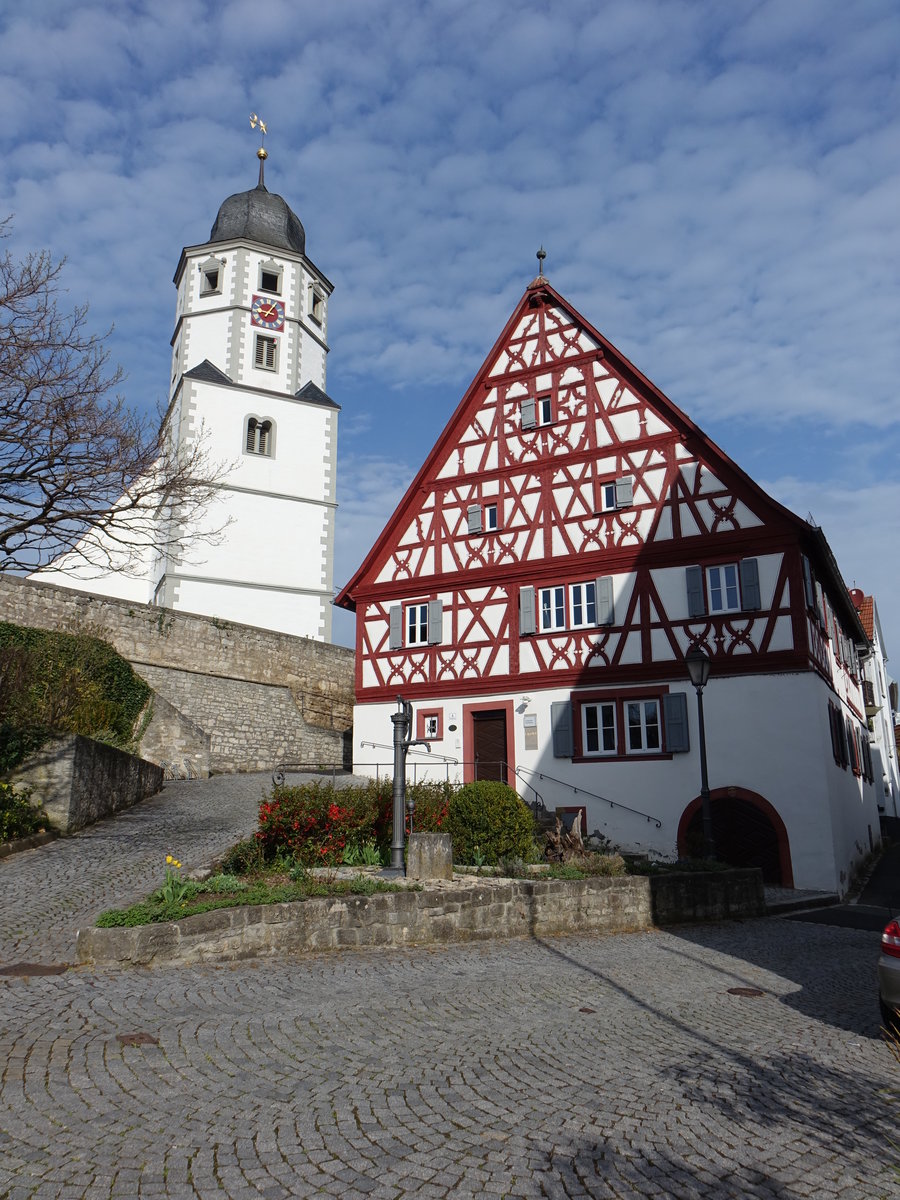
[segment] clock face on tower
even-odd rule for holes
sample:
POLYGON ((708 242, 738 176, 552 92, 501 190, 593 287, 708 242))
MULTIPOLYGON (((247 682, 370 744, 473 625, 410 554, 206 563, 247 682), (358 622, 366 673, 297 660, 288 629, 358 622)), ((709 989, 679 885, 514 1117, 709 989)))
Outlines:
POLYGON ((284 302, 254 295, 251 306, 251 321, 253 325, 265 328, 274 331, 282 331, 284 326, 285 314, 284 302))

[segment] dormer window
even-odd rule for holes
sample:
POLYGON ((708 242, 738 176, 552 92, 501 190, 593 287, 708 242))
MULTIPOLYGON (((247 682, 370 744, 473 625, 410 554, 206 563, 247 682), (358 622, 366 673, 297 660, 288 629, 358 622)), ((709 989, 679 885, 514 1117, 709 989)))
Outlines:
POLYGON ((310 285, 309 294, 309 315, 312 320, 321 325, 324 317, 324 296, 314 287, 310 285))
POLYGON ((223 264, 219 259, 211 258, 199 265, 200 277, 200 296, 207 296, 221 294, 222 289, 223 264))
POLYGON ((272 260, 260 264, 259 275, 259 290, 275 294, 280 294, 282 289, 282 279, 283 271, 281 266, 272 260))

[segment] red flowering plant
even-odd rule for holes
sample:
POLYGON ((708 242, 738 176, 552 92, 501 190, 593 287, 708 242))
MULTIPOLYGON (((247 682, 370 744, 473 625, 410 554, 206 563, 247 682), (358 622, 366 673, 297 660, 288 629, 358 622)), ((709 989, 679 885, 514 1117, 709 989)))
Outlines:
POLYGON ((340 864, 348 845, 360 844, 376 836, 380 789, 374 780, 369 786, 336 789, 332 783, 319 781, 298 786, 277 788, 259 807, 259 826, 255 836, 269 862, 281 854, 307 866, 332 866, 340 864))

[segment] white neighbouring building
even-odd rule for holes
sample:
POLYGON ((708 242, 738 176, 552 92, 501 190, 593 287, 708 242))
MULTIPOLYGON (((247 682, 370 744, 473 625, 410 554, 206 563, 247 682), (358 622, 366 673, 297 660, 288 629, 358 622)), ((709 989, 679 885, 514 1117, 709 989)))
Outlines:
POLYGON ((882 794, 878 796, 879 810, 891 818, 900 818, 900 770, 896 732, 898 716, 898 685, 888 672, 884 637, 874 596, 866 596, 862 589, 854 588, 850 592, 851 599, 859 614, 863 628, 870 642, 871 650, 862 665, 862 689, 870 741, 876 790, 881 789, 882 794))
POLYGON ((775 502, 540 276, 530 284, 484 363, 378 540, 335 602, 357 613, 354 769, 372 773, 372 759, 386 759, 398 695, 415 706, 414 736, 429 743, 410 751, 410 771, 438 778, 504 778, 530 802, 539 797, 549 809, 582 810, 587 832, 598 830, 623 848, 665 858, 698 852, 700 769, 697 699, 686 674, 685 655, 695 645, 711 656, 712 672, 704 693, 713 827, 720 857, 737 865, 760 866, 768 883, 845 893, 854 868, 880 838, 878 806, 859 663, 871 646, 821 530, 775 502))
POLYGON ((229 522, 219 544, 200 544, 182 557, 154 555, 120 570, 91 568, 65 557, 31 577, 36 580, 330 642, 331 634, 338 406, 326 395, 327 315, 332 285, 307 256, 304 226, 285 201, 265 188, 261 155, 258 186, 227 198, 220 208, 207 242, 183 249, 174 278, 177 291, 169 411, 173 436, 190 441, 203 434, 211 461, 230 464, 207 518, 212 529, 229 522))

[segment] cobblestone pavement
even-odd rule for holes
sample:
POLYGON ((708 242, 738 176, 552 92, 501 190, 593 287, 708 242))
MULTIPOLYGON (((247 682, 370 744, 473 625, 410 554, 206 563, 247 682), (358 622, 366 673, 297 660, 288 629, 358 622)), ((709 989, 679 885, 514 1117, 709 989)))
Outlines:
POLYGON ((75 961, 75 933, 80 926, 91 924, 99 911, 138 901, 163 882, 166 854, 171 853, 184 863, 185 871, 204 864, 255 829, 259 803, 271 780, 270 774, 246 774, 201 780, 166 782, 162 792, 111 818, 37 849, 20 852, 0 861, 0 964, 21 961, 47 963, 75 961))
POLYGON ((500 942, 404 951, 346 953, 215 967, 103 972, 77 969, 59 976, 0 979, 0 1197, 19 1198, 307 1197, 638 1197, 868 1200, 900 1195, 900 1182, 888 1174, 888 1135, 897 1128, 899 1069, 878 1037, 872 968, 878 937, 870 933, 770 920, 623 936, 500 942), (731 987, 763 989, 762 997, 729 994, 731 987))
MULTIPOLYGON (((681 1200, 866 1200, 900 1196, 900 1178, 888 1171, 900 1110, 900 1070, 879 1038, 874 972, 878 934, 770 919, 621 936, 514 941, 147 970, 74 969, 58 975, 0 976, 0 1199, 13 1200, 347 1197, 672 1197, 681 1200), (730 988, 760 989, 764 995, 734 995, 730 988)), ((3 961, 61 962, 72 958, 73 930, 100 908, 142 895, 158 881, 165 852, 209 858, 251 827, 266 777, 169 785, 160 797, 75 838, 1 861, 3 961)))

